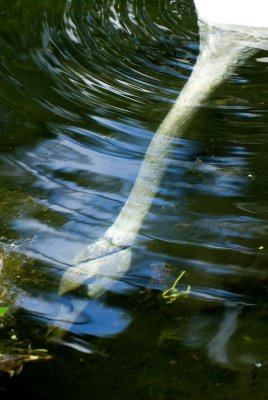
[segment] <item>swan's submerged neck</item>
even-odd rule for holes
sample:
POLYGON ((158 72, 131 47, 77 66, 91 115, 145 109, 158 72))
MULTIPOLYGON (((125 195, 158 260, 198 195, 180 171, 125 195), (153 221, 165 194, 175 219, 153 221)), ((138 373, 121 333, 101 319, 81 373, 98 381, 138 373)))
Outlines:
MULTIPOLYGON (((201 42, 202 40, 202 31, 205 31, 201 26, 206 26, 206 32, 208 29, 216 31, 221 32, 221 35, 227 34, 225 35, 231 34, 232 40, 241 43, 245 47, 253 49, 261 49, 268 50, 268 28, 256 27, 240 25, 226 24, 215 23, 211 24, 201 18, 199 20, 199 24, 201 36, 201 42)), ((204 38, 206 37, 206 34, 203 34, 204 38)))
POLYGON ((136 181, 126 202, 114 223, 98 241, 89 245, 77 259, 77 266, 64 274, 61 284, 60 293, 64 293, 79 286, 88 278, 96 277, 95 282, 88 285, 88 293, 97 296, 105 291, 107 287, 113 285, 115 272, 118 277, 125 273, 131 264, 131 247, 156 195, 162 178, 169 160, 169 152, 173 142, 173 138, 181 136, 185 131, 187 125, 200 105, 219 84, 230 75, 235 66, 254 52, 252 43, 262 44, 265 38, 265 31, 260 36, 253 32, 244 32, 239 29, 222 29, 222 27, 210 25, 199 19, 200 37, 200 53, 189 79, 177 99, 174 105, 166 116, 153 137, 140 168, 136 181))
POLYGON ((184 87, 172 108, 157 130, 146 153, 134 186, 127 201, 115 222, 109 229, 107 233, 110 239, 114 238, 115 242, 130 245, 134 240, 137 234, 156 194, 167 164, 169 159, 168 154, 173 141, 173 137, 181 136, 184 132, 188 123, 200 105, 208 96, 213 89, 229 76, 236 64, 247 57, 255 50, 250 48, 240 32, 226 31, 209 25, 200 21, 200 53, 187 84, 184 87))

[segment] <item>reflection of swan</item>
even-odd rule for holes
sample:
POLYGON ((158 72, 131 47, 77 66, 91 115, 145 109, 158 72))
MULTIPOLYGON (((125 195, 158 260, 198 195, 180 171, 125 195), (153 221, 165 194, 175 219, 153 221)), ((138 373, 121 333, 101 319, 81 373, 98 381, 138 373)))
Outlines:
POLYGON ((183 134, 188 122, 200 104, 210 93, 217 86, 231 73, 235 65, 254 52, 254 47, 263 47, 267 44, 268 32, 265 28, 265 20, 268 8, 267 0, 254 0, 254 4, 240 0, 195 0, 197 10, 199 17, 200 39, 200 54, 189 79, 175 103, 157 130, 146 153, 133 188, 126 202, 114 223, 99 240, 91 244, 80 254, 75 259, 75 266, 67 270, 62 277, 59 290, 60 294, 73 290, 83 284, 86 280, 91 279, 88 285, 88 296, 99 296, 127 271, 131 262, 131 248, 135 241, 136 236, 151 205, 160 183, 167 163, 167 154, 171 146, 173 137, 183 134))

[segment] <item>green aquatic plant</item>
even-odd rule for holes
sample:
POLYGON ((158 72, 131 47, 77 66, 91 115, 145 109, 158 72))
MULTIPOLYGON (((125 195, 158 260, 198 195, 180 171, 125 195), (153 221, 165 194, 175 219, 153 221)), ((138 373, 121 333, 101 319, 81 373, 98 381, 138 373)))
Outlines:
POLYGON ((187 271, 182 271, 181 273, 176 279, 171 287, 163 292, 162 295, 162 296, 168 303, 172 303, 173 302, 179 297, 186 297, 190 294, 191 290, 191 286, 189 284, 186 289, 187 290, 179 290, 177 287, 178 284, 186 272, 187 271))
POLYGON ((4 317, 8 311, 8 307, 5 307, 1 306, 0 309, 0 318, 4 317))
MULTIPOLYGON (((16 308, 16 299, 18 295, 22 293, 20 286, 28 282, 33 283, 34 274, 30 277, 25 274, 25 280, 23 273, 25 269, 25 261, 30 269, 29 258, 21 257, 14 252, 7 253, 2 251, 0 254, 0 262, 1 266, 0 271, 0 353, 0 373, 6 373, 11 377, 18 374, 22 371, 24 365, 30 362, 34 362, 44 360, 49 360, 52 358, 46 349, 32 349, 28 339, 21 339, 17 329, 16 308)), ((37 281, 40 285, 41 280, 37 281)))

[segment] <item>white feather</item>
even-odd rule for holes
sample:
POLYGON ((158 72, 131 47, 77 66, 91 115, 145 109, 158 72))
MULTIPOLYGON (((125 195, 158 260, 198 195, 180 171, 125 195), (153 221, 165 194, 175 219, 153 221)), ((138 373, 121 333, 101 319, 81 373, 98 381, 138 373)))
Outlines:
POLYGON ((195 0, 195 4, 200 18, 208 23, 212 25, 218 24, 239 25, 255 27, 268 27, 268 0, 195 0))

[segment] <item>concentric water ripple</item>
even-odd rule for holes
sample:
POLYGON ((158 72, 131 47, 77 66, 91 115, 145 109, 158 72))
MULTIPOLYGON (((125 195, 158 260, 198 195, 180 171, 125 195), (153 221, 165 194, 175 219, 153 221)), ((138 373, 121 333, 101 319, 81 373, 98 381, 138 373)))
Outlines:
MULTIPOLYGON (((141 105, 149 103, 151 109, 155 100, 172 101, 177 91, 178 85, 182 86, 189 75, 197 49, 197 43, 193 46, 191 38, 197 40, 197 35, 185 30, 181 13, 185 7, 183 1, 181 4, 170 1, 156 2, 141 1, 135 2, 110 1, 100 2, 71 1, 65 2, 61 1, 49 8, 36 5, 35 15, 36 19, 32 20, 32 2, 25 1, 17 5, 10 5, 9 16, 18 15, 21 9, 25 10, 19 17, 22 21, 23 29, 16 38, 16 45, 20 48, 21 54, 16 54, 16 68, 10 66, 14 61, 12 52, 2 60, 7 80, 12 86, 30 96, 44 108, 57 115, 72 119, 81 119, 81 113, 88 117, 94 115, 116 115, 121 114, 127 118, 134 118, 140 115, 142 109, 141 105), (34 75, 43 74, 42 87, 39 80, 35 84, 34 75), (22 70, 27 66, 28 73, 22 78, 22 70), (169 80, 169 86, 163 85, 163 80, 169 80), (175 86, 172 77, 177 79, 175 86), (75 106, 80 107, 76 113, 75 106), (40 32, 39 37, 35 32, 40 32)), ((7 50, 10 44, 6 42, 7 50)))

